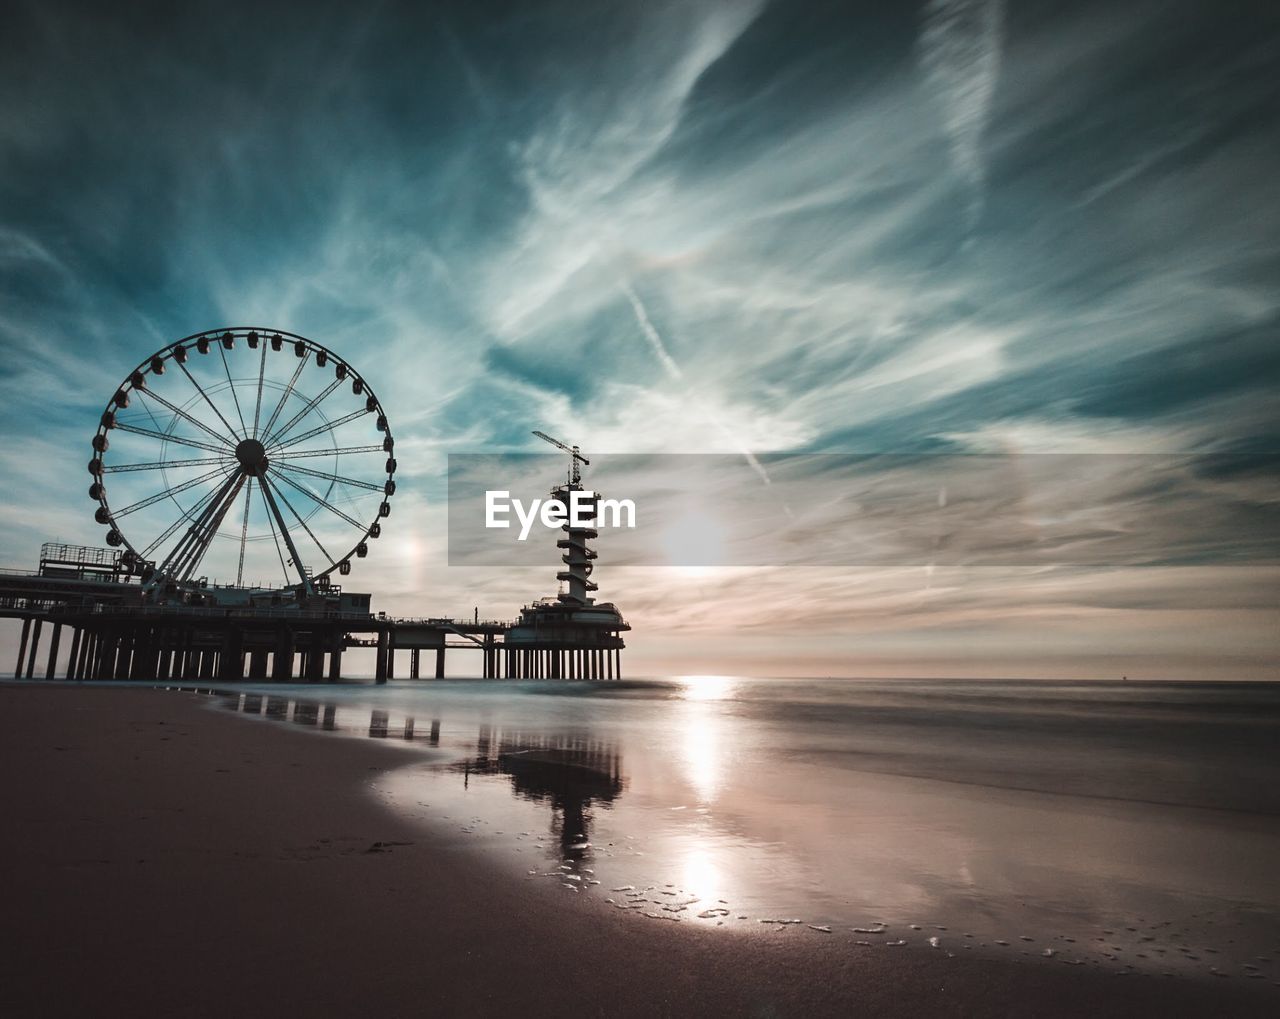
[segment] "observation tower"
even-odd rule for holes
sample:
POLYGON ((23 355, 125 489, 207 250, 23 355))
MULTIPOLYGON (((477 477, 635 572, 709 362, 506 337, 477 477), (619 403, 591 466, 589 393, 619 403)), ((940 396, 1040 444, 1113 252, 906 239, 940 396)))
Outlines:
MULTIPOLYGON (((514 677, 604 679, 621 679, 620 653, 625 643, 620 633, 631 629, 611 602, 598 603, 590 596, 599 586, 591 579, 598 553, 587 544, 599 536, 595 526, 576 526, 570 513, 574 494, 588 491, 582 486, 580 465, 590 465, 577 446, 570 446, 537 430, 535 435, 571 455, 567 481, 551 489, 549 496, 563 507, 565 515, 564 536, 557 541, 564 567, 556 575, 563 588, 554 598, 545 598, 525 607, 506 637, 507 674, 514 677)), ((594 523, 599 497, 595 492, 586 497, 578 496, 579 516, 594 523)))

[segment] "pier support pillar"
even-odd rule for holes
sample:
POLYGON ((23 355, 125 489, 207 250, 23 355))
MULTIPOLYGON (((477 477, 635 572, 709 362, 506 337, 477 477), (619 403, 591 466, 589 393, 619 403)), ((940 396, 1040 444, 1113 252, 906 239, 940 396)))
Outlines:
POLYGON ((324 641, 324 632, 320 629, 316 629, 311 636, 307 669, 305 673, 306 678, 309 683, 320 683, 324 677, 324 658, 325 654, 324 641))
POLYGON ((57 661, 62 628, 62 624, 59 622, 53 625, 53 630, 50 641, 50 647, 46 670, 45 679, 50 680, 55 678, 57 661))
POLYGON ((265 649, 255 649, 250 652, 249 657, 249 679, 264 680, 269 676, 267 670, 268 666, 267 660, 268 653, 265 649))
POLYGON ((97 679, 102 680, 114 679, 115 663, 118 652, 119 634, 113 629, 104 631, 100 634, 98 645, 97 665, 95 671, 97 679))
POLYGON ((117 630, 113 635, 113 659, 111 665, 111 672, 109 678, 116 680, 128 679, 128 669, 132 655, 132 637, 128 633, 117 630))
POLYGON ((387 657, 389 636, 387 631, 379 631, 377 639, 375 674, 375 683, 384 685, 387 681, 387 657))
POLYGON ((243 679, 244 668, 243 657, 243 637, 240 630, 231 628, 224 635, 223 639, 219 675, 219 680, 230 681, 238 681, 243 679))
POLYGON ((188 628, 184 630, 180 638, 178 647, 173 678, 180 681, 195 674, 195 661, 192 647, 193 637, 192 631, 188 628))
POLYGON ((147 636, 148 631, 144 628, 137 628, 131 635, 133 646, 133 653, 130 658, 127 678, 131 680, 144 680, 148 678, 145 673, 145 662, 148 643, 147 636))
POLYGON ((119 680, 125 680, 129 678, 129 672, 135 648, 136 638, 131 632, 118 632, 115 641, 116 653, 112 678, 119 680))
POLYGON ((14 678, 21 678, 23 670, 32 621, 30 617, 23 618, 20 644, 14 674, 14 678))
POLYGON ((155 677, 160 680, 166 680, 170 678, 172 671, 172 651, 174 638, 171 630, 161 629, 157 631, 157 649, 156 656, 155 677))
POLYGON ((65 672, 65 678, 70 680, 77 678, 77 667, 82 636, 82 630, 78 627, 72 626, 72 642, 69 650, 67 666, 65 672))
POLYGON ((333 646, 330 652, 328 680, 335 683, 341 681, 341 667, 343 648, 340 637, 333 646))
POLYGON ((106 652, 109 641, 109 634, 104 630, 100 630, 95 634, 93 656, 90 666, 92 679, 99 680, 106 678, 105 666, 106 652))
POLYGON ((277 682, 288 682, 292 680, 294 647, 294 636, 290 628, 284 627, 278 630, 272 670, 272 681, 277 682))
POLYGON ((89 678, 88 669, 88 664, 92 659, 92 649, 94 638, 94 632, 87 628, 82 628, 80 646, 75 669, 75 679, 79 681, 89 678))
POLYGON ((25 678, 32 679, 41 634, 42 624, 42 619, 36 617, 25 672, 25 678))
POLYGON ((445 647, 436 648, 435 678, 440 679, 445 678, 445 647))

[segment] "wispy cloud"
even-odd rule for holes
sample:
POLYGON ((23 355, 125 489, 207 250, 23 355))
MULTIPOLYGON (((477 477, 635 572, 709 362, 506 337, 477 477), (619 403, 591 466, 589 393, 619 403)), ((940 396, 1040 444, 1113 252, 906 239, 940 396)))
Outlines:
POLYGON ((924 20, 920 42, 922 63, 942 110, 957 171, 965 180, 971 192, 969 207, 970 224, 974 226, 981 212, 986 175, 985 160, 982 149, 1000 68, 1003 24, 1003 0, 929 0, 924 9, 924 20))
MULTIPOLYGON (((467 8, 315 5, 307 24, 260 10, 249 38, 234 17, 181 9, 163 26, 53 3, 19 6, 0 46, 0 148, 7 170, 0 202, 0 422, 9 451, 0 501, 0 549, 9 563, 28 564, 50 519, 61 537, 98 537, 85 493, 87 440, 118 377, 152 349, 198 329, 241 322, 290 328, 344 352, 370 379, 393 418, 402 480, 386 537, 352 576, 393 611, 510 610, 551 586, 546 574, 444 568, 445 454, 527 448, 535 426, 599 452, 722 452, 760 458, 767 450, 1175 453, 1274 448, 1280 180, 1274 169, 1276 28, 1265 17, 1192 4, 1176 22, 1155 5, 1005 5, 995 0, 932 0, 921 7, 741 3, 531 4, 499 14, 467 8)), ((995 574, 938 568, 684 574, 612 568, 602 540, 601 588, 638 622, 633 642, 656 663, 678 605, 703 604, 689 638, 728 655, 729 631, 750 628, 758 661, 776 663, 790 639, 767 648, 767 630, 810 635, 824 671, 945 658, 948 646, 996 658, 1050 628, 1057 668, 1109 653, 1193 658, 1179 626, 1199 606, 1260 663, 1259 573, 1056 569, 995 574)), ((1195 515, 1163 514, 1159 493, 1135 494, 1118 478, 1096 495, 1158 525, 1152 539, 1174 543, 1195 515)), ((796 532, 850 524, 847 504, 794 507, 796 532)), ((1220 673, 1236 659, 1214 643, 1220 673)))

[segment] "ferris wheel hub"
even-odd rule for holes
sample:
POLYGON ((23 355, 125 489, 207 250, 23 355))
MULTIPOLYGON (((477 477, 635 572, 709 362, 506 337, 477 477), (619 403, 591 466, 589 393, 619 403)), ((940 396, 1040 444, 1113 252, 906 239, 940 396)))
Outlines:
POLYGON ((262 476, 266 471, 269 463, 263 443, 253 438, 248 438, 240 442, 236 447, 235 454, 243 473, 249 476, 256 477, 262 476))

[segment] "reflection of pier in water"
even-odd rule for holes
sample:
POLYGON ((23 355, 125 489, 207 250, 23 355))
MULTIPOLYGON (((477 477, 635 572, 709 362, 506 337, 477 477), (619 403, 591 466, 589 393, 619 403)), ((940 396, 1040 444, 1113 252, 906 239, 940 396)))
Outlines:
POLYGON ((552 832, 558 837, 564 860, 577 860, 587 856, 591 805, 598 803, 606 807, 624 790, 620 756, 616 743, 577 734, 526 734, 519 731, 500 731, 496 736, 491 726, 482 726, 477 740, 475 756, 451 766, 453 770, 462 772, 467 780, 474 774, 509 776, 515 795, 552 806, 552 832))
MULTIPOLYGON (((609 806, 624 790, 620 755, 616 742, 573 733, 550 734, 503 730, 481 725, 472 755, 449 766, 451 770, 462 774, 466 785, 473 775, 508 777, 515 795, 552 807, 551 831, 557 839, 564 861, 577 861, 587 857, 592 805, 609 806)), ((277 696, 223 691, 229 710, 309 727, 365 733, 371 739, 399 739, 439 747, 442 721, 433 717, 424 733, 412 715, 396 721, 385 709, 371 709, 367 726, 351 717, 357 710, 351 707, 340 708, 347 717, 340 725, 338 703, 298 700, 277 696)))

